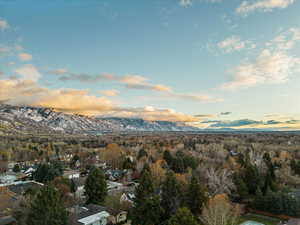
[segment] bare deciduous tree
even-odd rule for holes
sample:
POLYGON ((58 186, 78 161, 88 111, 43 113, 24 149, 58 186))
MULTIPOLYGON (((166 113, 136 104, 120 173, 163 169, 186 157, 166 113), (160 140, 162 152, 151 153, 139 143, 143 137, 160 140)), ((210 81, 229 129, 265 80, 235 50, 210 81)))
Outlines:
POLYGON ((218 169, 218 170, 212 167, 206 171, 206 175, 209 192, 212 196, 219 194, 225 194, 223 193, 230 194, 235 188, 235 186, 232 180, 232 175, 233 175, 232 171, 230 171, 226 169, 218 169))
POLYGON ((213 198, 209 200, 208 205, 203 208, 201 217, 200 218, 203 224, 208 225, 236 225, 241 211, 240 207, 236 205, 233 205, 228 199, 227 195, 217 195, 213 198))

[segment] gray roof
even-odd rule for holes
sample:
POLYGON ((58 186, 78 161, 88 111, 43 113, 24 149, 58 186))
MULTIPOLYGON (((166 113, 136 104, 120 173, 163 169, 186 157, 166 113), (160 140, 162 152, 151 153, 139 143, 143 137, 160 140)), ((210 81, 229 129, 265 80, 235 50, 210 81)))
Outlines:
POLYGON ((4 216, 6 217, 1 217, 0 220, 0 225, 5 225, 14 224, 16 221, 14 217, 10 216, 4 216))
POLYGON ((288 225, 300 225, 300 219, 290 219, 287 224, 288 225))
POLYGON ((74 178, 72 179, 77 187, 84 186, 86 179, 86 177, 81 177, 79 178, 74 178))
POLYGON ((7 186, 9 190, 17 194, 18 195, 23 195, 27 190, 31 189, 40 188, 42 185, 36 182, 32 182, 34 181, 30 182, 24 182, 16 184, 14 184, 7 186))
POLYGON ((103 211, 105 211, 104 207, 99 206, 94 204, 89 204, 89 205, 82 207, 79 208, 79 213, 78 211, 77 218, 78 220, 95 214, 99 213, 103 211))
POLYGON ((109 213, 109 214, 114 216, 121 212, 121 211, 114 209, 94 204, 90 204, 83 207, 79 207, 77 210, 77 212, 76 216, 77 220, 79 220, 86 217, 99 213, 105 211, 109 213))

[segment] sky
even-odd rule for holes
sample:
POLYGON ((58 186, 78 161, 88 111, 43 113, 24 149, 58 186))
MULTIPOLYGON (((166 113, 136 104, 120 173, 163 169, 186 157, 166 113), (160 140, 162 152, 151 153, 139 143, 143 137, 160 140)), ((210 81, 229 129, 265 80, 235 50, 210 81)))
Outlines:
POLYGON ((13 105, 26 105, 52 108, 58 111, 94 116, 106 116, 139 117, 150 120, 166 120, 186 123, 203 128, 255 128, 285 130, 300 130, 300 124, 300 0, 294 0, 53 0, 0 0, 0 102, 13 105))

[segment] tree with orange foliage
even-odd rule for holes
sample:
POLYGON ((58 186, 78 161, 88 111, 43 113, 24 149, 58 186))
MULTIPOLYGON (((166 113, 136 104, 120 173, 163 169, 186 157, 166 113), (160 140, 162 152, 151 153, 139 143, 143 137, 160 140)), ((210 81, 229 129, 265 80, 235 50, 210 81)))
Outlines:
POLYGON ((166 171, 162 167, 163 160, 158 160, 158 161, 150 165, 151 175, 152 173, 154 185, 157 187, 162 183, 165 178, 166 171))
POLYGON ((233 205, 229 200, 228 196, 225 194, 219 194, 221 195, 217 195, 208 201, 208 204, 204 207, 202 211, 201 220, 204 225, 236 225, 238 221, 241 211, 240 207, 236 205, 233 205))
POLYGON ((122 167, 122 164, 124 160, 124 154, 122 149, 116 144, 109 144, 106 149, 102 152, 100 157, 103 158, 104 161, 108 163, 113 169, 117 169, 122 167))

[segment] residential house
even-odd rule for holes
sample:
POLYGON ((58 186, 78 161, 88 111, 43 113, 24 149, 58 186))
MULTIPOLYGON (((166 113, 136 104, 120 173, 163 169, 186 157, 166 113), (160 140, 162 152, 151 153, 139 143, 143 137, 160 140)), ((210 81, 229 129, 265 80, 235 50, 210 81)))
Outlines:
POLYGON ((14 182, 17 181, 17 176, 15 175, 10 174, 6 174, 1 176, 0 177, 0 184, 9 184, 14 182))
POLYGON ((10 191, 7 187, 8 186, 0 186, 0 218, 2 218, 11 214, 12 209, 18 205, 19 201, 20 200, 16 194, 10 191))
POLYGON ((124 222, 127 221, 127 215, 128 213, 126 211, 113 209, 111 208, 105 208, 108 213, 110 214, 109 221, 110 224, 119 224, 124 222))
POLYGON ((124 203, 129 202, 127 203, 133 204, 134 202, 135 194, 132 192, 127 192, 126 194, 126 192, 122 194, 120 198, 120 203, 124 203))
POLYGON ((17 207, 20 202, 20 201, 25 193, 30 190, 41 187, 42 185, 44 185, 34 181, 18 181, 20 182, 16 182, 9 184, 1 184, 0 187, 0 215, 8 215, 11 210, 15 207, 17 207))
POLYGON ((76 197, 83 199, 85 198, 84 191, 85 193, 84 187, 86 179, 86 177, 80 177, 78 178, 73 178, 72 180, 74 183, 76 187, 76 191, 75 193, 76 197))
POLYGON ((105 173, 106 176, 109 180, 114 181, 120 180, 127 172, 127 170, 106 170, 105 173))
POLYGON ((300 219, 291 219, 285 224, 288 225, 300 225, 300 219))
POLYGON ((80 172, 75 170, 65 170, 63 176, 64 177, 70 179, 79 178, 80 176, 80 172))
POLYGON ((89 205, 82 207, 74 207, 70 209, 71 213, 71 224, 76 225, 101 225, 116 224, 121 222, 125 222, 127 219, 127 213, 128 212, 111 209, 101 206, 93 204, 89 204, 89 205))
POLYGON ((16 224, 16 219, 14 217, 10 216, 3 216, 5 217, 1 217, 0 220, 0 225, 16 225, 17 223, 16 224))
POLYGON ((121 189, 123 185, 124 184, 116 182, 108 181, 107 182, 107 187, 108 191, 112 190, 121 189))
POLYGON ((25 194, 28 191, 36 189, 41 188, 44 184, 34 181, 18 181, 20 182, 16 182, 7 186, 8 189, 12 192, 19 196, 21 196, 25 194))

